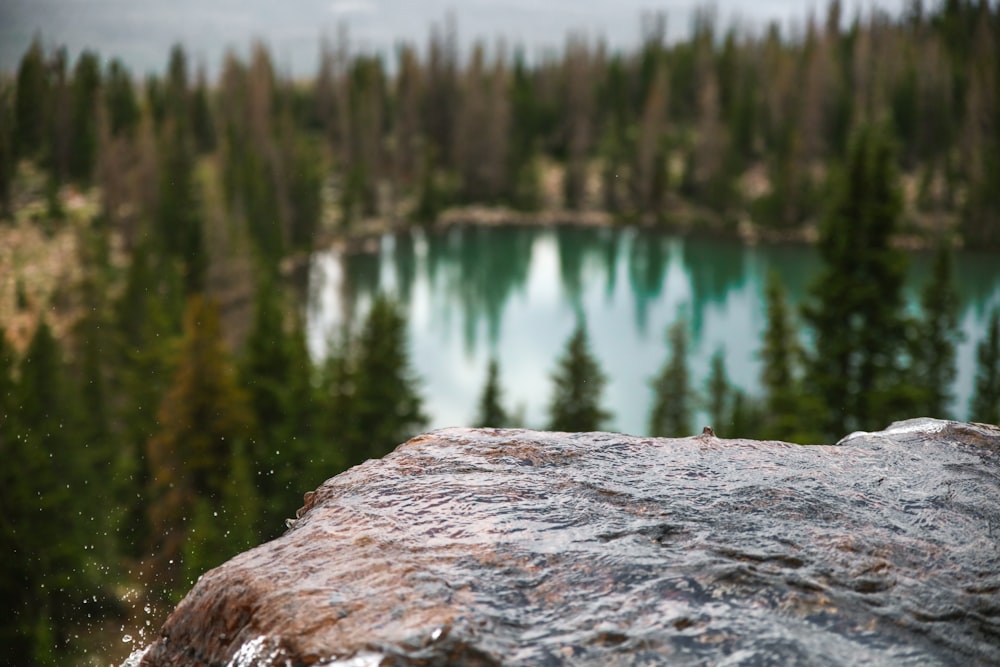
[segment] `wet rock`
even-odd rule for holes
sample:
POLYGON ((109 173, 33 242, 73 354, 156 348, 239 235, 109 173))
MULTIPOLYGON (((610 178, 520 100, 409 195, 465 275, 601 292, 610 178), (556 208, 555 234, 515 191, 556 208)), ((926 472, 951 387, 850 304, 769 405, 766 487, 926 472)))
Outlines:
POLYGON ((140 663, 149 666, 405 665, 706 664, 749 665, 1000 665, 1000 427, 913 419, 877 433, 855 433, 833 446, 805 447, 783 443, 720 439, 709 433, 686 439, 650 439, 603 433, 570 434, 509 430, 446 429, 413 439, 382 460, 366 462, 326 482, 313 494, 287 533, 205 574, 172 614, 140 663))

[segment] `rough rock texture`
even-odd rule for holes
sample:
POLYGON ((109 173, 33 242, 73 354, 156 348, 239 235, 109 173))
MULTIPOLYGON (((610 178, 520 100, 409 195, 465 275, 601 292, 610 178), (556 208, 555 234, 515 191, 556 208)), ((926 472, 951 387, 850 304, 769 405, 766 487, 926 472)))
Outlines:
POLYGON ((308 497, 300 518, 284 536, 240 555, 202 577, 165 623, 161 636, 141 658, 141 665, 488 665, 605 664, 746 665, 1000 665, 1000 427, 912 419, 876 433, 853 434, 834 446, 803 447, 784 443, 718 439, 710 435, 681 439, 650 439, 603 433, 570 434, 509 430, 447 429, 413 439, 382 460, 367 462, 328 481, 308 497))

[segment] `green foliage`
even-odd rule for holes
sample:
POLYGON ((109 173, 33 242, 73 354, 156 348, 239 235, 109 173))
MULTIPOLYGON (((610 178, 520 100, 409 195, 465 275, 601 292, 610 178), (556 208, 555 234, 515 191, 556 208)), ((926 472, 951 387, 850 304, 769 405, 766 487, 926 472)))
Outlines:
POLYGON ((863 126, 854 137, 844 169, 832 176, 830 208, 822 224, 818 249, 825 266, 811 289, 812 300, 803 313, 814 334, 815 348, 807 375, 809 388, 826 404, 825 432, 835 438, 856 429, 873 430, 885 425, 886 421, 909 412, 912 401, 904 393, 911 388, 902 381, 898 342, 907 339, 907 321, 903 312, 902 286, 906 268, 906 256, 890 243, 899 226, 901 205, 892 147, 877 127, 863 126))
POLYGON ((766 290, 767 316, 767 326, 760 355, 763 362, 761 382, 765 392, 757 431, 758 437, 806 444, 822 441, 819 424, 823 419, 824 407, 804 390, 799 371, 799 367, 804 355, 787 302, 786 292, 779 276, 773 272, 768 275, 766 290))
POLYGON ((147 450, 151 479, 149 509, 155 543, 152 548, 154 560, 151 570, 168 587, 179 583, 178 560, 190 529, 188 518, 193 516, 199 499, 221 505, 233 476, 234 449, 252 433, 253 417, 247 396, 237 384, 235 372, 222 338, 217 304, 196 293, 188 299, 184 320, 184 329, 174 368, 172 381, 158 409, 158 427, 149 440, 147 450))
MULTIPOLYGON (((426 225, 434 223, 444 206, 444 193, 437 177, 435 152, 433 146, 427 146, 420 171, 420 180, 417 203, 412 214, 413 220, 418 223, 426 225)), ((347 199, 344 199, 345 217, 350 209, 347 199)))
POLYGON ((288 224, 288 237, 290 247, 296 250, 308 251, 312 249, 314 239, 322 217, 322 207, 321 190, 323 179, 323 163, 321 155, 312 142, 303 137, 293 137, 286 139, 286 148, 291 149, 292 153, 288 160, 292 167, 290 178, 288 199, 291 207, 290 220, 288 224))
POLYGON ((14 111, 16 154, 21 157, 40 157, 46 149, 47 127, 49 116, 49 97, 50 93, 44 53, 39 38, 36 36, 20 61, 18 69, 14 111))
POLYGON ((919 391, 919 401, 915 408, 918 414, 939 418, 948 418, 953 397, 952 386, 957 375, 956 362, 956 348, 961 339, 959 327, 959 302, 953 274, 953 250, 942 242, 936 251, 930 280, 924 289, 921 300, 922 316, 916 328, 916 336, 911 365, 912 383, 919 391))
POLYGON ((661 370, 653 379, 651 383, 654 391, 654 397, 649 420, 649 431, 651 435, 666 437, 685 437, 693 434, 692 424, 694 396, 690 384, 690 375, 687 363, 688 338, 687 323, 683 320, 677 320, 668 330, 669 355, 661 370))
POLYGON ((499 379, 499 365, 496 359, 492 358, 489 363, 487 373, 487 379, 479 402, 479 406, 475 423, 476 427, 503 427, 508 426, 509 416, 502 403, 503 392, 499 379))
POLYGON ((69 168, 70 177, 84 184, 89 183, 97 157, 98 133, 97 113, 101 81, 100 64, 97 55, 91 51, 84 51, 78 58, 73 74, 71 101, 69 168))
MULTIPOLYGON (((208 570, 221 564, 229 558, 256 545, 259 541, 257 527, 259 512, 258 492, 249 469, 249 457, 240 440, 233 444, 231 459, 228 463, 229 476, 224 482, 219 499, 200 497, 195 499, 189 529, 181 550, 181 593, 193 585, 199 576, 208 570)), ((180 600, 179 593, 174 599, 180 600)))
POLYGON ((724 349, 718 348, 710 360, 710 368, 705 387, 705 395, 707 399, 707 409, 710 425, 718 432, 721 427, 726 424, 730 415, 729 405, 732 399, 731 395, 733 391, 726 373, 724 349))
POLYGON ((427 423, 419 390, 419 380, 413 371, 409 357, 405 318, 398 304, 388 296, 380 293, 374 298, 360 331, 353 333, 346 325, 341 332, 339 339, 331 342, 321 374, 321 397, 320 442, 325 451, 314 452, 317 457, 325 457, 338 465, 354 465, 367 459, 380 457, 420 431, 427 423))
POLYGON ((186 292, 191 295, 203 290, 208 259, 205 246, 201 202, 194 171, 195 163, 188 135, 183 123, 172 118, 164 124, 159 153, 160 158, 155 225, 159 243, 167 255, 183 266, 183 275, 186 292))
POLYGON ((113 136, 132 135, 140 120, 140 111, 133 87, 131 76, 128 70, 122 62, 116 58, 109 64, 104 83, 104 98, 110 131, 113 136))
POLYGON ((15 143, 16 139, 14 122, 13 97, 13 87, 6 82, 0 80, 0 221, 12 214, 11 201, 11 189, 16 169, 15 143))
POLYGON ((352 401, 353 440, 348 447, 353 462, 380 457, 420 431, 427 422, 418 388, 419 382, 411 366, 408 348, 406 319, 398 305, 388 296, 379 293, 374 299, 358 337, 355 351, 356 359, 352 375, 354 389, 352 401))
POLYGON ((252 473, 251 481, 262 506, 258 522, 266 537, 274 537, 284 529, 284 519, 293 515, 299 506, 302 494, 339 470, 339 457, 323 452, 335 448, 336 442, 322 442, 319 438, 320 407, 313 386, 313 368, 305 346, 305 334, 299 319, 290 317, 278 286, 265 276, 258 286, 253 327, 246 342, 240 367, 240 382, 247 393, 257 427, 243 454, 252 473))
POLYGON ((61 656, 72 625, 83 619, 78 600, 95 595, 105 598, 95 557, 81 545, 92 545, 103 555, 105 534, 104 511, 88 486, 97 477, 98 467, 92 443, 78 437, 80 406, 76 401, 77 391, 71 382, 57 344, 47 323, 40 322, 18 369, 19 382, 11 383, 11 355, 5 343, 0 344, 0 372, 5 396, 0 396, 13 423, 2 428, 3 482, 0 492, 3 520, 0 524, 0 542, 8 555, 0 582, 11 614, 14 637, 10 645, 5 644, 5 657, 19 664, 35 664, 61 656))
POLYGON ((979 422, 1000 425, 1000 308, 995 308, 990 317, 986 334, 977 347, 977 367, 975 383, 975 390, 970 411, 970 419, 979 422))
POLYGON ((601 398, 607 379, 597 360, 590 351, 584 323, 580 322, 567 342, 563 355, 558 359, 556 368, 552 375, 553 391, 549 406, 549 430, 575 432, 600 431, 613 415, 601 406, 601 398))

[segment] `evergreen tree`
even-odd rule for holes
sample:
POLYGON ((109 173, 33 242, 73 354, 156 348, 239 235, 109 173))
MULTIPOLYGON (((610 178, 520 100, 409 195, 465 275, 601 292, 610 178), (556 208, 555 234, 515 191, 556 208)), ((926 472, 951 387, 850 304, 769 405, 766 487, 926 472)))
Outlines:
POLYGON ((320 375, 319 403, 321 407, 318 419, 318 443, 323 448, 315 452, 316 463, 322 465, 332 451, 342 449, 343 455, 342 465, 353 465, 364 460, 363 448, 355 444, 363 441, 357 430, 354 387, 355 373, 355 342, 346 323, 337 337, 329 339, 320 375))
POLYGON ((113 136, 131 135, 138 125, 140 118, 140 111, 133 87, 131 76, 124 64, 118 59, 113 59, 109 65, 105 79, 104 92, 104 97, 110 129, 113 136))
POLYGON ((3 588, 14 588, 12 597, 6 598, 18 637, 11 645, 5 645, 5 658, 19 664, 57 664, 73 625, 83 618, 78 600, 94 595, 105 598, 100 586, 98 565, 81 545, 99 545, 104 538, 104 526, 100 519, 105 508, 95 507, 89 487, 97 478, 95 461, 89 443, 78 439, 79 408, 58 345, 47 323, 40 322, 20 364, 12 412, 19 432, 3 444, 4 470, 0 501, 3 508, 2 538, 7 554, 3 588))
POLYGON ((131 492, 122 504, 123 516, 119 530, 119 541, 129 557, 138 558, 149 534, 148 508, 149 476, 146 446, 157 426, 157 410, 169 383, 172 369, 170 355, 175 337, 180 335, 183 316, 183 295, 174 264, 155 258, 145 245, 140 245, 133 252, 126 278, 125 289, 114 305, 115 363, 111 378, 114 400, 112 411, 116 425, 121 468, 118 474, 127 484, 131 492))
POLYGON ((556 369, 551 376, 554 386, 549 406, 550 421, 547 429, 555 431, 580 432, 600 431, 613 415, 601 406, 601 398, 607 379, 597 360, 590 351, 584 323, 581 321, 567 342, 563 355, 558 360, 556 369))
POLYGON ((427 420, 422 407, 423 400, 419 393, 418 381, 409 358, 406 320, 398 305, 388 296, 379 293, 374 299, 357 341, 353 378, 354 392, 352 400, 354 430, 349 448, 351 461, 355 463, 365 459, 381 457, 425 427, 427 420))
POLYGON ((0 567, 0 594, 8 609, 7 621, 0 625, 0 645, 4 646, 5 658, 12 664, 32 664, 35 660, 32 634, 38 622, 38 607, 34 605, 34 587, 35 565, 28 560, 19 530, 30 524, 24 523, 30 515, 34 498, 25 495, 30 488, 19 458, 29 453, 22 441, 24 437, 19 422, 17 386, 14 377, 17 364, 15 353, 7 338, 6 331, 0 326, 0 416, 0 455, 5 463, 0 468, 0 505, 3 509, 3 518, 0 522, 0 549, 7 556, 0 567))
POLYGON ((283 519, 293 515, 310 480, 318 483, 333 473, 330 469, 315 475, 312 471, 320 467, 311 464, 310 459, 318 410, 312 388, 312 366, 305 348, 302 328, 286 326, 287 316, 281 303, 279 287, 266 277, 258 286, 253 327, 247 340, 240 372, 241 383, 247 392, 257 425, 256 436, 246 448, 261 504, 261 526, 264 531, 274 533, 284 529, 283 519))
POLYGON ((956 347, 961 337, 958 319, 959 300, 954 283, 953 270, 953 257, 951 248, 942 243, 936 251, 931 278, 922 295, 922 319, 918 324, 912 364, 913 384, 919 395, 919 412, 925 416, 947 418, 953 395, 951 389, 956 376, 956 347))
POLYGON ((721 428, 725 426, 732 415, 730 408, 733 391, 726 373, 724 349, 720 348, 713 354, 710 363, 709 375, 706 381, 705 394, 708 400, 707 405, 710 425, 719 433, 721 428))
POLYGON ((221 564, 227 559, 256 545, 259 541, 255 520, 259 511, 259 505, 247 453, 242 440, 237 440, 233 445, 228 468, 229 474, 223 485, 218 499, 199 497, 195 500, 187 536, 182 547, 180 591, 192 587, 199 576, 208 570, 221 564))
POLYGON ((787 302, 785 289, 777 273, 770 272, 766 287, 767 321, 763 344, 760 354, 763 362, 761 381, 765 393, 757 428, 757 433, 761 438, 803 443, 822 441, 821 428, 824 412, 823 406, 813 397, 804 392, 798 369, 803 353, 787 302))
MULTIPOLYGON (((189 537, 190 523, 200 500, 221 506, 233 479, 236 446, 250 434, 253 422, 247 397, 237 383, 233 367, 223 341, 217 305, 212 301, 198 294, 189 297, 184 319, 184 328, 171 384, 158 409, 158 429, 149 440, 148 451, 151 478, 150 515, 153 531, 151 575, 160 577, 158 583, 169 588, 179 585, 182 546, 189 537)), ((238 520, 255 525, 257 517, 240 514, 238 520)), ((251 487, 240 490, 249 504, 251 487)), ((229 517, 230 524, 236 523, 238 517, 229 517)))
POLYGON ((195 176, 193 154, 188 135, 180 119, 172 117, 165 124, 159 152, 160 159, 155 224, 158 239, 168 256, 182 265, 186 292, 191 295, 203 289, 208 260, 205 246, 200 197, 195 176))
POLYGON ((679 320, 668 329, 669 355, 661 370, 651 383, 654 390, 654 398, 649 421, 649 433, 654 436, 671 437, 684 437, 692 435, 692 421, 693 393, 690 387, 690 375, 687 364, 688 335, 686 322, 679 320))
POLYGON ((70 144, 68 169, 70 177, 85 184, 90 182, 97 156, 98 138, 97 116, 99 93, 101 84, 100 65, 97 55, 91 51, 84 51, 79 57, 74 69, 71 92, 70 144))
POLYGON ((36 36, 22 58, 18 67, 14 114, 15 128, 16 152, 19 157, 40 158, 46 149, 49 113, 49 97, 50 93, 44 53, 39 38, 36 36))
POLYGON ((899 342, 906 339, 907 323, 903 313, 902 287, 906 266, 905 255, 890 243, 899 226, 901 203, 892 147, 877 128, 863 125, 852 140, 845 169, 832 177, 830 209, 820 231, 819 250, 824 266, 811 291, 813 300, 803 313, 814 334, 815 348, 808 373, 809 389, 824 401, 827 414, 824 426, 828 435, 839 437, 855 429, 874 430, 913 409, 905 394, 909 389, 901 378, 899 342))
POLYGON ((0 81, 0 222, 11 214, 11 189, 16 169, 14 117, 12 99, 13 87, 7 83, 0 81))
POLYGON ((502 404, 502 388, 499 381, 499 366, 496 359, 492 358, 488 364, 487 380, 481 395, 476 421, 476 427, 503 427, 508 425, 509 416, 502 404))
POLYGON ((977 422, 1000 425, 1000 308, 995 308, 990 316, 986 335, 977 348, 977 368, 975 384, 975 391, 970 410, 970 419, 977 422))

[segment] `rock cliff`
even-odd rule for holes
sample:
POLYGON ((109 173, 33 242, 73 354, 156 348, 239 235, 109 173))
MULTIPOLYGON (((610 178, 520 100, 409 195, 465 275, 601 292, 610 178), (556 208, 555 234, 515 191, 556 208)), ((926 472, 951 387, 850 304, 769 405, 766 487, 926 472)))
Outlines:
POLYGON ((246 552, 202 576, 165 623, 160 638, 134 661, 146 666, 410 665, 703 664, 752 665, 1000 665, 1000 427, 914 419, 875 433, 856 433, 829 447, 721 439, 709 435, 680 439, 640 438, 607 433, 552 433, 517 430, 446 429, 414 438, 381 460, 366 462, 328 481, 308 496, 299 517, 282 537, 246 552))

